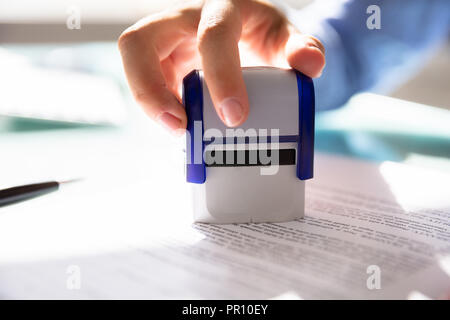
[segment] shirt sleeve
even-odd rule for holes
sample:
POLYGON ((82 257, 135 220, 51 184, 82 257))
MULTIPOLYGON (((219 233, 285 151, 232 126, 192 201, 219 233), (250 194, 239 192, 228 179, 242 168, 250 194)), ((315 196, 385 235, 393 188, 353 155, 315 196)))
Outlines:
POLYGON ((411 0, 407 1, 395 0, 378 1, 374 0, 351 0, 349 1, 317 1, 302 10, 295 10, 284 6, 284 11, 288 18, 301 32, 311 34, 318 38, 324 45, 326 53, 326 65, 322 76, 314 81, 316 90, 316 107, 318 111, 336 108, 342 105, 355 93, 366 91, 386 93, 394 89, 420 69, 442 43, 447 40, 450 23, 450 0, 411 0), (367 21, 372 14, 368 7, 373 5, 379 6, 380 11, 379 29, 368 28, 367 21))

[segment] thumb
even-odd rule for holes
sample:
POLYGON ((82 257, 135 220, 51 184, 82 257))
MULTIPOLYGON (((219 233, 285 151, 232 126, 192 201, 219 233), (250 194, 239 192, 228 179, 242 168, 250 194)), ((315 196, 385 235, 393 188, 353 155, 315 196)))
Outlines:
POLYGON ((312 78, 318 77, 320 76, 325 65, 325 49, 321 42, 316 38, 309 35, 305 35, 293 30, 290 35, 285 47, 285 53, 287 61, 291 67, 312 78))

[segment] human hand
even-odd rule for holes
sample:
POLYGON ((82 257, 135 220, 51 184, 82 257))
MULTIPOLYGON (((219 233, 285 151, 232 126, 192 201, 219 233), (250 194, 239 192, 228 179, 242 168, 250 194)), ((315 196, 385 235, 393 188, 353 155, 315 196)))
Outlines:
POLYGON ((118 42, 128 82, 135 99, 150 117, 174 133, 182 134, 186 128, 187 120, 185 111, 181 101, 180 90, 183 77, 193 69, 202 69, 213 102, 218 115, 227 126, 234 127, 246 121, 249 111, 249 103, 241 69, 238 42, 243 41, 255 53, 270 65, 276 65, 277 61, 284 60, 292 67, 311 77, 319 77, 325 64, 324 48, 318 39, 301 33, 293 27, 279 11, 267 2, 255 0, 206 0, 146 17, 123 32, 118 42))

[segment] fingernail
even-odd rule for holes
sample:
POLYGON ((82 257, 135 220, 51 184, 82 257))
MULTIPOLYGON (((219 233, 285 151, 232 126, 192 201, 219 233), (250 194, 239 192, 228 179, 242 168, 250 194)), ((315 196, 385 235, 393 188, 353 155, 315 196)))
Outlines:
POLYGON ((234 126, 238 124, 241 120, 243 116, 243 110, 242 106, 237 99, 233 98, 225 98, 220 104, 220 108, 226 124, 229 126, 234 126))
POLYGON ((161 125, 173 133, 175 133, 179 131, 181 123, 180 119, 167 112, 165 112, 159 116, 157 120, 161 125))

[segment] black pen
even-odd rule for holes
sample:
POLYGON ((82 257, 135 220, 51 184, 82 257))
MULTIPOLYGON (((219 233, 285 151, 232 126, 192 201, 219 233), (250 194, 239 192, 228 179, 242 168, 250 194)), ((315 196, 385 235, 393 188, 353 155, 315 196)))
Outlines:
POLYGON ((16 203, 37 197, 58 190, 60 185, 77 181, 80 179, 73 179, 75 180, 59 181, 50 181, 19 186, 9 188, 0 190, 0 207, 16 203))

